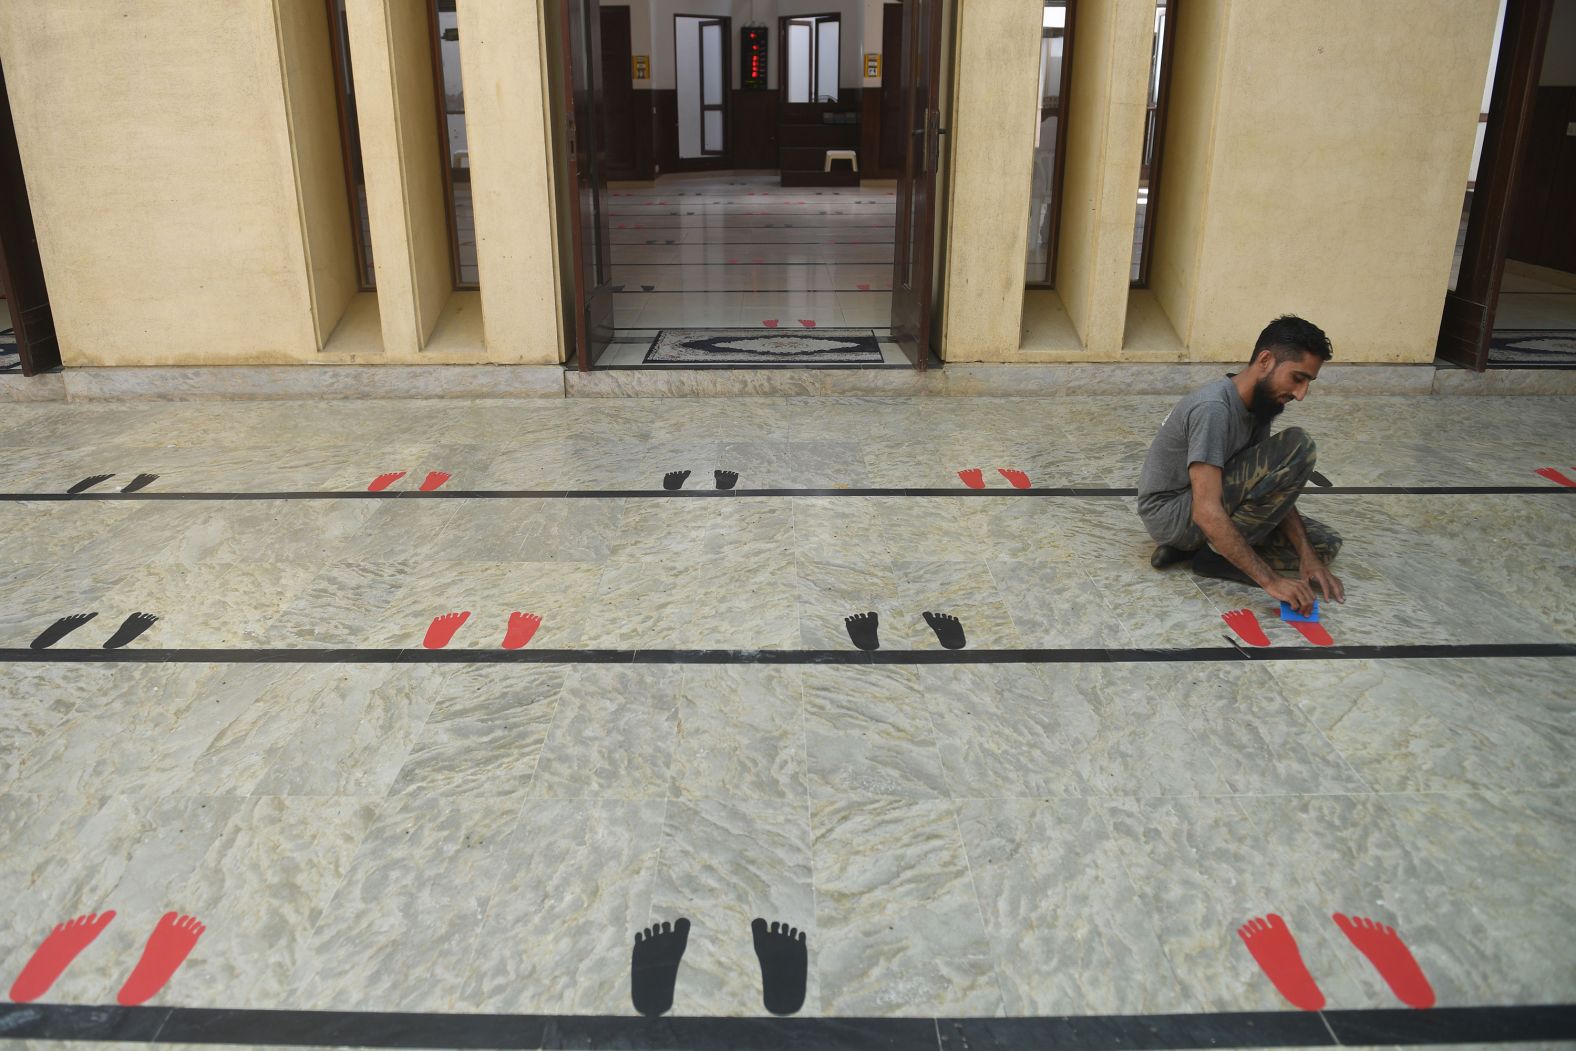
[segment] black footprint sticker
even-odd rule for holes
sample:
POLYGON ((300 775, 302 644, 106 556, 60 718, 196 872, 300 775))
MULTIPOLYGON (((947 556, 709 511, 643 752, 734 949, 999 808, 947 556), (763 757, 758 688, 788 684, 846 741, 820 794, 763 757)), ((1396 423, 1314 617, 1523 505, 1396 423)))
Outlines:
POLYGON ((154 481, 159 477, 157 474, 143 473, 138 475, 121 490, 122 493, 132 493, 141 490, 154 481))
POLYGON ((1310 478, 1313 483, 1318 486, 1327 488, 1333 486, 1328 478, 1320 472, 1316 471, 1311 472, 1310 478))
POLYGON ((67 490, 68 494, 75 494, 80 493, 104 481, 113 476, 112 474, 102 474, 100 475, 88 476, 77 483, 67 490))
POLYGON ((738 477, 737 472, 720 470, 714 472, 716 483, 716 489, 721 490, 732 490, 736 484, 738 477))
POLYGON ((690 475, 689 470, 668 472, 664 475, 663 486, 665 490, 674 491, 679 490, 690 475))
POLYGON ((639 1013, 648 1017, 659 1017, 672 1008, 678 968, 686 947, 690 924, 686 918, 680 918, 675 923, 661 922, 636 934, 632 956, 631 983, 633 1005, 639 1013))
POLYGON ((947 614, 927 612, 923 614, 925 620, 934 631, 941 645, 948 649, 962 649, 966 644, 964 630, 958 618, 947 614))
POLYGON ((96 611, 71 615, 59 619, 32 641, 30 648, 34 650, 44 650, 96 616, 96 611))
POLYGON ((115 649, 125 646, 150 628, 160 618, 151 614, 137 612, 129 616, 109 640, 104 643, 104 649, 115 649))
POLYGON ((786 923, 773 922, 768 926, 766 919, 756 918, 752 923, 754 947, 761 967, 764 1005, 769 1012, 776 1015, 791 1015, 800 1010, 805 1000, 807 977, 807 948, 804 933, 786 923))
POLYGON ((872 651, 879 648, 878 633, 878 614, 874 611, 852 615, 844 619, 850 637, 855 646, 862 650, 872 651))

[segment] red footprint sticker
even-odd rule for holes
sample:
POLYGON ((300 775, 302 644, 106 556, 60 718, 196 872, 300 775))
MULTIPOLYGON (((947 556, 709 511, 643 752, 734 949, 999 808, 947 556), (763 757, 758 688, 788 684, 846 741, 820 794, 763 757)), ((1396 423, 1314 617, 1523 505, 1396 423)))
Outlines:
POLYGON ((541 623, 541 617, 533 613, 512 612, 510 616, 508 628, 501 647, 507 650, 514 650, 522 648, 531 640, 541 623))
POLYGON ((1576 481, 1567 476, 1557 469, 1550 467, 1536 469, 1536 474, 1565 487, 1576 488, 1576 481))
POLYGON ((469 611, 449 613, 435 617, 429 626, 423 641, 423 647, 430 649, 440 649, 446 646, 469 617, 469 611))
POLYGON ((403 477, 406 472, 400 471, 381 474, 368 485, 368 492, 381 492, 403 477))
POLYGON ((800 319, 799 323, 806 328, 812 328, 816 327, 816 322, 813 320, 800 319))
POLYGON ((139 1005, 157 994, 189 955, 206 928, 196 917, 168 912, 157 923, 137 964, 117 995, 117 1002, 125 1007, 139 1005))
POLYGON ((856 286, 858 290, 867 292, 870 291, 870 283, 857 283, 856 286))
POLYGON ((82 950, 90 945, 116 915, 111 909, 100 914, 89 913, 56 925, 34 952, 11 987, 9 993, 10 999, 19 1003, 31 1002, 44 994, 82 950))
POLYGON ((983 479, 982 469, 976 468, 958 471, 958 475, 965 485, 972 489, 985 489, 985 483, 983 479))
POLYGON ((1222 617, 1228 626, 1245 641, 1254 646, 1265 647, 1270 646, 1270 641, 1252 611, 1246 608, 1223 613, 1222 617))
POLYGON ((776 328, 778 325, 778 319, 769 319, 762 322, 765 327, 772 328, 776 328))
POLYGON ((1019 470, 1006 468, 998 468, 999 473, 1015 488, 1020 489, 1030 489, 1030 481, 1025 472, 1019 470))
POLYGON ((1266 917, 1253 919, 1239 928, 1237 932, 1259 966, 1282 995, 1296 1007, 1309 1011, 1320 1011, 1325 1005, 1325 997, 1301 958, 1296 942, 1280 916, 1272 913, 1266 917))
POLYGON ((1348 938, 1370 961, 1400 1000, 1413 1008, 1424 1009, 1435 1006, 1436 994, 1412 954, 1393 928, 1365 917, 1349 917, 1336 912, 1332 918, 1348 938))
POLYGON ((1333 639, 1321 623, 1313 622, 1291 622, 1291 626, 1297 630, 1311 643, 1318 646, 1333 646, 1333 639))
POLYGON ((428 474, 419 487, 420 491, 426 492, 435 491, 448 481, 452 477, 448 472, 434 471, 428 474))

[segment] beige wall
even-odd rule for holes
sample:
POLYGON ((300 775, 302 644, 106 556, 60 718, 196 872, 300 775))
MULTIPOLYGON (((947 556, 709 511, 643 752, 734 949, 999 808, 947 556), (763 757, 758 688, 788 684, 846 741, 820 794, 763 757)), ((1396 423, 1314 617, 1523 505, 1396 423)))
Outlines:
POLYGON ((1173 110, 1183 143, 1168 142, 1159 217, 1166 262, 1153 277, 1156 293, 1194 359, 1236 360, 1267 321, 1284 312, 1299 313, 1326 329, 1342 361, 1432 361, 1497 12, 1495 0, 1389 0, 1381 5, 1358 0, 1232 0, 1199 17, 1200 4, 1181 7, 1189 57, 1177 65, 1173 110))
POLYGON ((192 3, 187 0, 10 0, 0 5, 0 48, 64 364, 284 362, 306 359, 317 345, 274 12, 271 0, 192 3))
MULTIPOLYGON (((339 361, 559 362, 565 338, 546 49, 558 31, 538 0, 466 0, 459 14, 482 292, 453 293, 424 0, 354 0, 350 28, 378 281, 377 294, 356 295, 325 30, 318 0, 11 0, 0 5, 0 48, 66 364, 206 364, 339 361)), ((1081 0, 1076 31, 1057 292, 1025 297, 1023 271, 1038 58, 1040 4, 981 2, 955 11, 941 242, 943 352, 949 361, 1235 359, 1270 316, 1297 311, 1329 329, 1340 361, 1431 361, 1494 26, 1496 0, 1328 0, 1215 0, 1182 5, 1150 292, 1128 295, 1126 276, 1139 173, 1153 0, 1081 0)))

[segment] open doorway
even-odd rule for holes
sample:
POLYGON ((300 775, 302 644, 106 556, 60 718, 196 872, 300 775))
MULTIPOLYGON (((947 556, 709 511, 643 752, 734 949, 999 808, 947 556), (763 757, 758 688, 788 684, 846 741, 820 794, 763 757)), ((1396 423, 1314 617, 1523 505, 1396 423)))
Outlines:
POLYGON ((1495 44, 1485 88, 1479 136, 1465 198, 1456 253, 1437 346, 1440 359, 1477 370, 1496 369, 1576 368, 1576 137, 1569 132, 1576 124, 1576 0, 1502 0, 1495 44))
POLYGON ((929 365, 936 169, 939 163, 939 4, 856 0, 719 2, 715 0, 565 0, 564 54, 588 67, 564 82, 567 161, 561 174, 567 213, 598 200, 604 218, 564 215, 580 262, 564 270, 580 276, 574 299, 576 366, 586 368, 804 367, 911 368, 929 365), (917 222, 897 223, 902 208, 917 222), (585 263, 600 256, 606 270, 585 263))

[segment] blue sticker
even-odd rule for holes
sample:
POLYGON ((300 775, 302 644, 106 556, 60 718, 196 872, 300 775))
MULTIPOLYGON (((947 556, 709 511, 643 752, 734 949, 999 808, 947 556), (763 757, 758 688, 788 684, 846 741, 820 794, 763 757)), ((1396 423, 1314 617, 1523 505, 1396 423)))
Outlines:
POLYGON ((1314 599, 1311 613, 1307 615, 1302 615, 1285 602, 1280 603, 1280 614, 1283 621, 1290 623, 1318 623, 1320 619, 1319 606, 1319 599, 1314 599))

